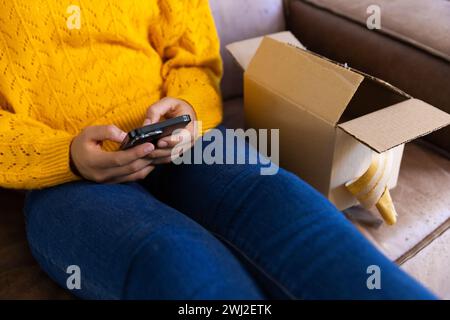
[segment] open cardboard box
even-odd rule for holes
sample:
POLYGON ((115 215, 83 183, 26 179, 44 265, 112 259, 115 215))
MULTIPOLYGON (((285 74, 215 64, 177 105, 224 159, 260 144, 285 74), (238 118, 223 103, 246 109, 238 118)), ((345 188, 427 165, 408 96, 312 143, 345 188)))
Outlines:
POLYGON ((371 163, 374 152, 379 154, 389 152, 392 163, 391 172, 387 183, 388 189, 396 186, 405 143, 444 127, 450 124, 450 115, 422 101, 413 98, 404 92, 381 80, 327 59, 304 49, 296 38, 289 31, 265 37, 228 44, 227 49, 244 70, 244 100, 246 123, 247 127, 259 129, 280 129, 280 165, 295 173, 325 195, 341 210, 345 209, 357 204, 356 198, 346 189, 345 184, 363 175, 371 163), (367 114, 368 106, 372 112, 367 114))

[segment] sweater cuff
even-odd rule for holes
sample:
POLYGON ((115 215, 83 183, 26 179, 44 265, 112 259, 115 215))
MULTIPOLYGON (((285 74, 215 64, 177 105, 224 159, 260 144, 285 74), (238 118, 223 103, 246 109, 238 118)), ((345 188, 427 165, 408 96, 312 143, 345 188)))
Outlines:
POLYGON ((208 95, 206 96, 200 92, 200 93, 195 90, 189 90, 192 92, 185 92, 175 97, 186 102, 191 105, 196 113, 197 117, 197 121, 201 121, 202 126, 199 134, 202 135, 206 133, 207 131, 216 127, 221 123, 222 119, 222 110, 221 103, 220 99, 218 95, 208 95))
POLYGON ((48 187, 73 181, 80 180, 80 177, 76 176, 71 170, 70 165, 70 149, 71 143, 74 137, 70 136, 68 137, 63 137, 52 140, 48 146, 42 145, 42 164, 39 176, 32 178, 39 180, 39 184, 44 187, 48 187))

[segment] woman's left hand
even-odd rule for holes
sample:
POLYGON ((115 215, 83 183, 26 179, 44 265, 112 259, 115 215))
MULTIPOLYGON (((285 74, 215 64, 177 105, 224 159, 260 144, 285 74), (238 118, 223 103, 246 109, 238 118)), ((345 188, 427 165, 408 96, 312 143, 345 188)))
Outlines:
POLYGON ((192 106, 186 102, 186 101, 174 98, 166 97, 149 107, 144 125, 154 124, 161 121, 184 115, 189 115, 192 121, 182 130, 180 134, 176 134, 160 139, 156 145, 156 149, 148 155, 148 158, 152 159, 152 165, 163 164, 169 163, 182 152, 184 152, 192 146, 198 134, 195 131, 196 126, 194 124, 197 119, 196 114, 192 106), (178 154, 173 153, 173 149, 177 147, 178 154))

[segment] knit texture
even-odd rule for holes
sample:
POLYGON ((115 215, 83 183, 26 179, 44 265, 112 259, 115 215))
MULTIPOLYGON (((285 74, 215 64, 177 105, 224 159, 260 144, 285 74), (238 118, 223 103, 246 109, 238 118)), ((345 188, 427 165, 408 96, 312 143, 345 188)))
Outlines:
POLYGON ((39 1, 19 0, 0 0, 0 186, 9 188, 32 189, 53 186, 78 179, 69 169, 69 150, 72 139, 86 126, 114 124, 126 132, 141 125, 148 107, 163 97, 168 96, 183 99, 192 105, 205 131, 219 124, 221 120, 221 102, 219 83, 222 72, 222 65, 219 53, 219 43, 207 0, 109 0, 83 1, 43 0, 39 1))

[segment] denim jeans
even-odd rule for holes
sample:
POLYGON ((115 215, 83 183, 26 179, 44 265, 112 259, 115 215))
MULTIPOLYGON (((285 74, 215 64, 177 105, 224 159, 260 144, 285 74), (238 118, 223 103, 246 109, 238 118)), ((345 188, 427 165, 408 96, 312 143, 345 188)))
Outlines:
MULTIPOLYGON (((28 240, 34 257, 51 278, 64 287, 70 274, 66 272, 70 265, 79 266, 81 288, 72 291, 77 297, 91 299, 264 299, 268 298, 305 299, 434 299, 433 295, 376 250, 328 200, 296 176, 282 169, 275 175, 261 175, 261 164, 211 165, 204 164, 161 165, 141 183, 113 184, 99 184, 85 181, 70 183, 42 190, 32 191, 28 194, 25 209, 28 240), (380 289, 369 289, 367 268, 373 264, 380 268, 380 289)), ((246 159, 258 153, 247 144, 234 143, 234 155, 245 155, 246 159)), ((193 148, 205 148, 209 143, 197 144, 193 148)))

